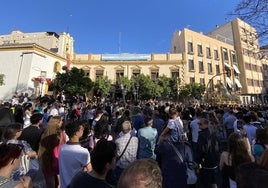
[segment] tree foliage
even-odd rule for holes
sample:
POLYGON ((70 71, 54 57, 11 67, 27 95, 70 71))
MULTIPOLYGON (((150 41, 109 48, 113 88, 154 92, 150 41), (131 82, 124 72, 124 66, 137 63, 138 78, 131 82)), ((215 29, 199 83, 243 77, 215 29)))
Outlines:
POLYGON ((75 67, 74 66, 71 70, 64 73, 57 73, 56 78, 52 81, 51 86, 55 92, 58 92, 64 90, 66 95, 69 96, 77 94, 84 94, 88 92, 92 89, 93 85, 93 84, 90 78, 86 76, 85 75, 84 71, 75 67))
POLYGON ((183 98, 187 98, 189 99, 187 100, 196 99, 200 100, 206 89, 204 85, 201 85, 197 83, 192 83, 188 84, 180 86, 180 97, 183 98))
POLYGON ((3 85, 4 85, 4 74, 0 74, 0 86, 3 85))
POLYGON ((94 84, 94 89, 98 95, 102 96, 103 97, 108 95, 110 91, 111 87, 111 80, 109 80, 107 76, 102 77, 98 78, 94 84))
POLYGON ((230 13, 228 14, 231 16, 235 16, 246 22, 257 29, 259 41, 267 41, 268 37, 268 0, 241 0, 237 5, 235 9, 230 13))

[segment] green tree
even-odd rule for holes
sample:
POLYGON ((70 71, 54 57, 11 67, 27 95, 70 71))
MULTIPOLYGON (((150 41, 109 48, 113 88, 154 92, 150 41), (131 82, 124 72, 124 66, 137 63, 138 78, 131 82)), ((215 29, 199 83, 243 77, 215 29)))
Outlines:
POLYGON ((132 83, 135 83, 136 87, 138 83, 139 88, 137 92, 138 92, 138 99, 147 100, 153 98, 155 95, 156 90, 159 90, 158 88, 156 89, 156 86, 154 82, 148 75, 140 74, 132 78, 132 83))
POLYGON ((94 89, 97 94, 102 97, 106 96, 110 93, 111 85, 111 80, 109 80, 107 76, 102 77, 98 78, 94 84, 94 89))
POLYGON ((56 77, 52 82, 50 87, 54 89, 52 90, 57 93, 62 90, 64 90, 67 97, 68 96, 69 96, 77 94, 85 94, 89 92, 92 88, 93 87, 93 83, 89 77, 85 76, 85 72, 81 69, 79 69, 75 67, 74 67, 69 71, 64 72, 66 73, 57 73, 56 77))
POLYGON ((157 93, 157 97, 161 97, 163 99, 168 99, 173 98, 174 86, 172 81, 173 81, 172 79, 164 75, 158 78, 157 93))
POLYGON ((179 87, 180 93, 180 98, 184 98, 188 100, 195 99, 196 99, 200 100, 206 89, 204 85, 201 85, 197 83, 191 83, 189 84, 183 85, 179 87))
POLYGON ((0 74, 0 86, 3 85, 4 85, 4 74, 0 74))

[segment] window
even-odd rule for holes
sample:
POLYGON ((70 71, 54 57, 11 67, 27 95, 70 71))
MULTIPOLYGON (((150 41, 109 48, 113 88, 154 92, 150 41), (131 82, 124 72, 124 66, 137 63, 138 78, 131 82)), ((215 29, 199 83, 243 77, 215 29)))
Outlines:
POLYGON ((200 44, 197 45, 198 51, 198 55, 202 56, 203 54, 202 49, 202 45, 200 44))
POLYGON ((232 62, 236 64, 237 62, 237 60, 235 52, 232 51, 231 54, 232 58, 231 56, 232 60, 232 62))
POLYGON ((134 71, 133 69, 132 75, 135 76, 139 75, 140 74, 140 70, 136 69, 134 71))
POLYGON ((173 80, 175 80, 179 78, 179 71, 178 70, 174 70, 171 72, 171 76, 173 80))
POLYGON ((192 42, 188 42, 187 44, 188 48, 188 53, 191 53, 189 54, 193 53, 193 43, 192 42))
POLYGON ((121 77, 125 76, 124 75, 124 70, 116 70, 116 81, 119 81, 121 77))
POLYGON ((223 57, 224 61, 229 61, 227 49, 223 49, 223 57))
POLYGON ((104 70, 96 70, 96 74, 95 77, 96 75, 96 80, 101 77, 103 77, 104 73, 104 70))
POLYGON ((189 71, 194 71, 194 60, 190 59, 188 61, 189 67, 189 71))
POLYGON ((84 70, 85 76, 90 77, 90 70, 84 70))
POLYGON ((204 78, 200 78, 200 85, 205 85, 205 79, 204 78))
POLYGON ((218 50, 216 48, 214 51, 214 59, 216 60, 220 59, 219 58, 218 50))
POLYGON ((218 65, 216 65, 216 74, 219 74, 220 72, 220 66, 218 65))
POLYGON ((195 83, 195 78, 194 77, 190 77, 190 83, 195 83))
POLYGON ((251 79, 247 79, 248 86, 253 86, 253 80, 251 79))
POLYGON ((174 46, 173 49, 173 53, 176 53, 177 51, 176 46, 174 46))
POLYGON ((199 72, 204 72, 204 68, 203 61, 199 61, 199 72))
POLYGON ((208 72, 210 75, 213 71, 212 70, 212 63, 209 63, 207 64, 208 68, 208 72))
POLYGON ((158 79, 159 75, 159 74, 158 70, 151 70, 151 79, 154 81, 158 79))
POLYGON ((247 70, 251 70, 252 68, 251 69, 251 64, 249 63, 245 63, 245 66, 247 70))
POLYGON ((211 54, 210 47, 206 47, 206 54, 207 58, 211 58, 211 54))

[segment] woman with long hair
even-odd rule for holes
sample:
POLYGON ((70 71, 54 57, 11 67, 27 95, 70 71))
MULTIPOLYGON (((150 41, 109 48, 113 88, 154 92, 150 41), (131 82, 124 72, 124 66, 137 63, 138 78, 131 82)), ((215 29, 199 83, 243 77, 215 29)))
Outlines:
POLYGON ((66 136, 64 131, 63 130, 62 125, 63 127, 63 122, 61 116, 52 116, 49 121, 46 128, 43 133, 41 138, 40 143, 38 154, 40 161, 41 167, 45 176, 47 185, 47 187, 53 188, 58 186, 59 180, 59 167, 58 160, 59 148, 62 144, 66 143, 66 136))
MULTIPOLYGON (((227 151, 222 152, 220 160, 220 169, 222 172, 223 176, 227 177, 229 181, 229 184, 230 188, 236 188, 236 182, 235 182, 237 170, 240 165, 244 163, 249 163, 254 161, 254 158, 251 153, 251 148, 248 142, 248 139, 240 134, 236 133, 231 133, 228 139, 228 147, 227 151)), ((223 186, 224 187, 227 185, 223 186)))

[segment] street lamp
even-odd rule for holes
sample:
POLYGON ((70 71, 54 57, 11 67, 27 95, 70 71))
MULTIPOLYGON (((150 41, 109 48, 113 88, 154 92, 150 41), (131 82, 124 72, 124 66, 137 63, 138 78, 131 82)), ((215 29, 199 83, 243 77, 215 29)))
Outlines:
POLYGON ((125 87, 124 86, 122 82, 120 85, 121 87, 123 98, 124 105, 126 103, 125 96, 126 96, 126 92, 127 92, 125 87))

